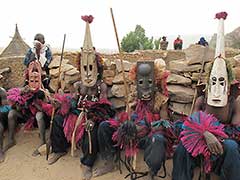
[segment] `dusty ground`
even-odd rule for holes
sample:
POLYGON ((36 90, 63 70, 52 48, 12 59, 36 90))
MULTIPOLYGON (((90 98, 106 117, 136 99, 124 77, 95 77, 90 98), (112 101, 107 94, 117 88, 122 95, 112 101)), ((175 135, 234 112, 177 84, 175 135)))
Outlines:
MULTIPOLYGON (((31 132, 18 132, 17 137, 17 145, 15 146, 6 153, 6 157, 5 162, 0 164, 0 180, 61 180, 81 180, 81 171, 79 159, 80 155, 76 157, 71 157, 70 153, 69 153, 58 161, 58 162, 53 165, 49 166, 46 161, 44 156, 32 157, 31 155, 39 140, 37 131, 33 131, 31 132)), ((123 173, 122 175, 117 171, 108 174, 97 178, 92 178, 95 180, 122 180, 127 173, 123 167, 123 173)), ((139 163, 140 160, 143 157, 138 157, 137 165, 139 168, 139 164, 143 167, 143 163, 139 163)), ((102 162, 98 161, 97 164, 98 165, 102 162)))
MULTIPOLYGON (((31 155, 34 149, 37 145, 39 140, 37 131, 36 130, 29 132, 25 132, 25 133, 21 131, 17 133, 17 145, 15 146, 6 153, 6 157, 5 162, 0 164, 0 180, 81 180, 81 171, 79 159, 80 155, 80 151, 78 157, 72 157, 69 152, 66 156, 61 158, 58 162, 53 165, 49 166, 46 161, 45 156, 34 157, 31 155)), ((105 175, 97 178, 93 178, 93 180, 123 180, 127 172, 122 166, 123 174, 120 174, 119 171, 112 172, 105 175)), ((142 153, 139 153, 137 159, 137 170, 145 171, 147 169, 143 161, 142 153)), ((166 164, 168 170, 167 172, 167 176, 164 180, 171 180, 172 161, 168 160, 166 164)), ((99 159, 96 164, 96 166, 102 165, 99 159)), ((162 172, 158 173, 162 175, 162 172)), ((198 173, 195 174, 198 176, 198 173)), ((198 178, 196 177, 194 180, 198 178)), ((147 180, 147 178, 144 179, 147 180)))

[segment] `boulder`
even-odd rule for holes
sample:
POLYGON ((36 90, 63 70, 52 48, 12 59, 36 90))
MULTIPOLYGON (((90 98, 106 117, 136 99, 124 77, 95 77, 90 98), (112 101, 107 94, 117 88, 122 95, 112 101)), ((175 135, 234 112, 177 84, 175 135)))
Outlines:
POLYGON ((116 64, 112 61, 108 59, 105 59, 104 64, 104 70, 116 70, 116 64))
POLYGON ((117 97, 124 97, 126 95, 125 92, 125 88, 123 84, 118 84, 120 85, 114 85, 112 86, 112 90, 111 90, 113 95, 117 97))
POLYGON ((52 90, 53 88, 54 92, 58 86, 58 78, 52 78, 50 82, 50 85, 49 85, 52 90))
MULTIPOLYGON (((58 68, 60 64, 60 56, 54 56, 53 59, 49 65, 50 70, 51 69, 54 68, 58 68)), ((66 64, 70 61, 67 59, 63 59, 62 61, 62 65, 65 64, 66 64)))
MULTIPOLYGON (((113 82, 115 84, 123 84, 124 83, 123 78, 123 73, 120 73, 118 74, 114 77, 113 82)), ((129 82, 129 77, 128 79, 129 75, 128 73, 124 73, 126 81, 129 82)))
MULTIPOLYGON (((69 64, 64 64, 61 68, 61 73, 64 72, 69 71, 75 68, 75 67, 69 64)), ((55 68, 57 69, 50 69, 50 73, 51 77, 58 77, 59 73, 59 68, 55 68)))
MULTIPOLYGON (((194 73, 196 72, 192 73, 192 78, 191 76, 192 81, 197 82, 199 78, 200 73, 194 73)), ((204 83, 205 81, 206 83, 206 78, 207 74, 206 73, 202 73, 200 82, 204 83)))
POLYGON ((192 44, 192 45, 188 46, 190 47, 184 50, 184 51, 186 55, 186 60, 188 61, 188 65, 197 64, 202 64, 203 58, 205 63, 208 62, 212 61, 214 59, 215 53, 214 49, 209 48, 204 46, 192 44))
POLYGON ((170 102, 169 106, 170 110, 171 110, 176 113, 178 114, 189 115, 191 108, 192 104, 190 103, 186 104, 173 102, 170 102))
POLYGON ((208 73, 209 72, 211 67, 212 67, 212 62, 209 62, 205 64, 204 67, 204 72, 208 73))
POLYGON ((104 70, 103 73, 103 78, 108 77, 114 77, 115 75, 115 70, 104 70))
POLYGON ((200 64, 192 65, 188 65, 188 61, 184 60, 177 60, 169 62, 169 65, 168 69, 173 72, 178 73, 176 74, 187 72, 199 72, 201 68, 201 65, 200 64))
MULTIPOLYGON (((124 71, 130 71, 133 65, 134 64, 128 61, 124 60, 123 61, 123 65, 124 71)), ((119 59, 117 59, 113 62, 115 62, 117 71, 120 72, 122 72, 121 60, 119 59)))
POLYGON ((69 90, 68 88, 70 87, 68 86, 80 80, 80 78, 79 74, 71 75, 72 76, 65 74, 67 73, 61 73, 60 82, 61 80, 61 89, 65 90, 63 91, 69 90))
POLYGON ((75 68, 72 69, 63 73, 66 75, 71 76, 79 75, 80 77, 80 72, 75 68))
POLYGON ((240 62, 240 54, 239 54, 235 56, 234 55, 234 59, 239 62, 240 62))
POLYGON ((125 103, 125 98, 111 98, 109 99, 112 104, 115 108, 121 108, 126 106, 125 103))
POLYGON ((178 85, 168 85, 168 89, 170 97, 170 101, 172 101, 182 103, 191 103, 193 99, 194 95, 194 90, 191 88, 186 87, 178 85))
POLYGON ((169 50, 168 49, 166 58, 164 58, 165 61, 167 65, 168 65, 170 61, 173 61, 183 59, 185 60, 185 53, 182 51, 169 50))
POLYGON ((186 86, 191 85, 191 79, 184 77, 183 76, 171 73, 167 79, 167 83, 170 84, 177 84, 186 86))

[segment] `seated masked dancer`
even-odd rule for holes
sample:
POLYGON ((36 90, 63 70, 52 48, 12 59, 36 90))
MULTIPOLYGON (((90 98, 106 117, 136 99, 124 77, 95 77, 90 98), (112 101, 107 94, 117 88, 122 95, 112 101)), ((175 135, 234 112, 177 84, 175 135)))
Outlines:
POLYGON ((50 81, 50 74, 49 67, 48 67, 52 60, 52 53, 49 45, 46 44, 45 41, 44 35, 40 34, 36 34, 34 38, 34 46, 28 50, 24 59, 24 64, 27 68, 25 72, 25 85, 29 84, 29 81, 31 81, 31 79, 29 76, 30 71, 32 66, 35 64, 40 65, 41 69, 41 78, 44 88, 49 90, 52 94, 53 93, 55 92, 49 87, 50 81))
POLYGON ((224 40, 224 21, 227 16, 226 12, 216 13, 216 17, 219 21, 215 57, 209 73, 208 83, 205 89, 205 95, 197 97, 194 109, 194 113, 183 122, 183 129, 180 136, 181 141, 175 152, 173 160, 173 167, 172 180, 192 180, 193 178, 195 167, 200 167, 201 169, 199 178, 210 179, 210 173, 214 173, 219 176, 221 180, 238 180, 240 176, 240 154, 239 150, 240 136, 240 112, 239 105, 236 100, 237 91, 231 91, 234 87, 233 82, 234 76, 229 62, 225 59, 224 40))
POLYGON ((125 156, 127 160, 124 163, 129 171, 131 179, 136 179, 147 174, 149 179, 154 179, 161 167, 165 168, 165 161, 168 155, 171 154, 171 147, 174 137, 171 124, 169 121, 168 110, 168 93, 166 85, 166 80, 168 76, 169 72, 165 70, 165 62, 160 59, 153 61, 149 61, 137 62, 137 65, 131 70, 129 75, 134 82, 136 82, 137 88, 137 97, 131 108, 130 119, 128 113, 120 113, 117 119, 112 119, 108 121, 101 122, 98 132, 98 138, 101 157, 105 160, 104 166, 96 169, 94 172, 94 176, 99 176, 113 170, 114 166, 114 159, 119 149, 125 151, 125 156), (135 156, 139 149, 144 150, 144 160, 150 170, 140 175, 136 174, 128 160, 135 156))
MULTIPOLYGON (((68 143, 72 143, 72 150, 76 144, 82 149, 83 155, 80 159, 83 171, 83 179, 87 180, 91 179, 92 175, 92 168, 97 157, 97 154, 99 150, 99 145, 97 135, 98 127, 100 122, 107 120, 115 115, 115 112, 112 107, 110 102, 107 99, 107 88, 106 84, 102 81, 103 67, 103 63, 101 58, 98 53, 96 53, 95 49, 92 44, 91 36, 90 31, 90 24, 93 20, 93 16, 82 16, 82 18, 86 23, 86 28, 84 42, 82 47, 81 52, 78 57, 78 63, 80 71, 81 77, 81 81, 75 83, 74 86, 76 91, 72 98, 71 102, 75 101, 77 108, 76 106, 75 110, 80 110, 80 114, 71 118, 66 118, 61 120, 62 124, 60 121, 53 121, 53 134, 51 135, 53 147, 53 152, 58 153, 62 153, 66 152, 68 147, 68 143), (67 144, 60 149, 62 150, 57 150, 57 145, 67 144), (63 131, 65 133, 57 133, 57 128, 58 127, 59 131, 63 131), (60 141, 54 145, 54 142, 60 141), (57 126, 55 122, 60 124, 57 126)), ((51 160, 50 165, 53 161, 51 160)))
POLYGON ((5 149, 8 149, 16 144, 14 136, 17 125, 21 123, 25 123, 24 130, 29 130, 34 127, 38 127, 40 136, 40 142, 36 149, 33 153, 33 157, 34 156, 40 155, 39 148, 46 143, 46 139, 45 135, 46 129, 49 126, 51 113, 53 109, 51 104, 49 102, 49 94, 41 87, 43 87, 41 79, 41 67, 39 62, 36 61, 29 64, 28 69, 28 74, 29 80, 28 85, 21 88, 14 88, 10 89, 7 93, 7 98, 11 106, 11 109, 8 115, 8 125, 9 133, 8 144, 5 149))
POLYGON ((0 88, 0 163, 2 163, 3 162, 5 158, 4 154, 3 141, 4 135, 4 131, 7 130, 8 126, 8 114, 11 108, 8 104, 7 99, 7 93, 5 89, 1 87, 0 88))

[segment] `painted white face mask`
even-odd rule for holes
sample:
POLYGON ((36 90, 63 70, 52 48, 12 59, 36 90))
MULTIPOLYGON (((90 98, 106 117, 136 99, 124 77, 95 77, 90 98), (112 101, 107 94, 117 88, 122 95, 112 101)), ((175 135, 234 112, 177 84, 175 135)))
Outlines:
POLYGON ((228 75, 227 71, 226 64, 225 60, 221 58, 216 58, 213 65, 209 79, 208 91, 207 102, 208 105, 218 107, 223 107, 227 105, 228 99, 228 75))

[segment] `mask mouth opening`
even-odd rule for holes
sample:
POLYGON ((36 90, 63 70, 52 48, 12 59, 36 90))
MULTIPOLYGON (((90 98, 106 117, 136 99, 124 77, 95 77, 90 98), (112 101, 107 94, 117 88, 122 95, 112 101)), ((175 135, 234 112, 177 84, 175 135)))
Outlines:
POLYGON ((92 81, 93 80, 88 78, 84 80, 86 81, 84 82, 88 83, 91 83, 92 81))
POLYGON ((152 100, 151 99, 151 95, 149 94, 143 94, 141 98, 141 100, 146 101, 152 100))
POLYGON ((212 101, 217 102, 221 102, 221 99, 215 98, 213 98, 212 101))

